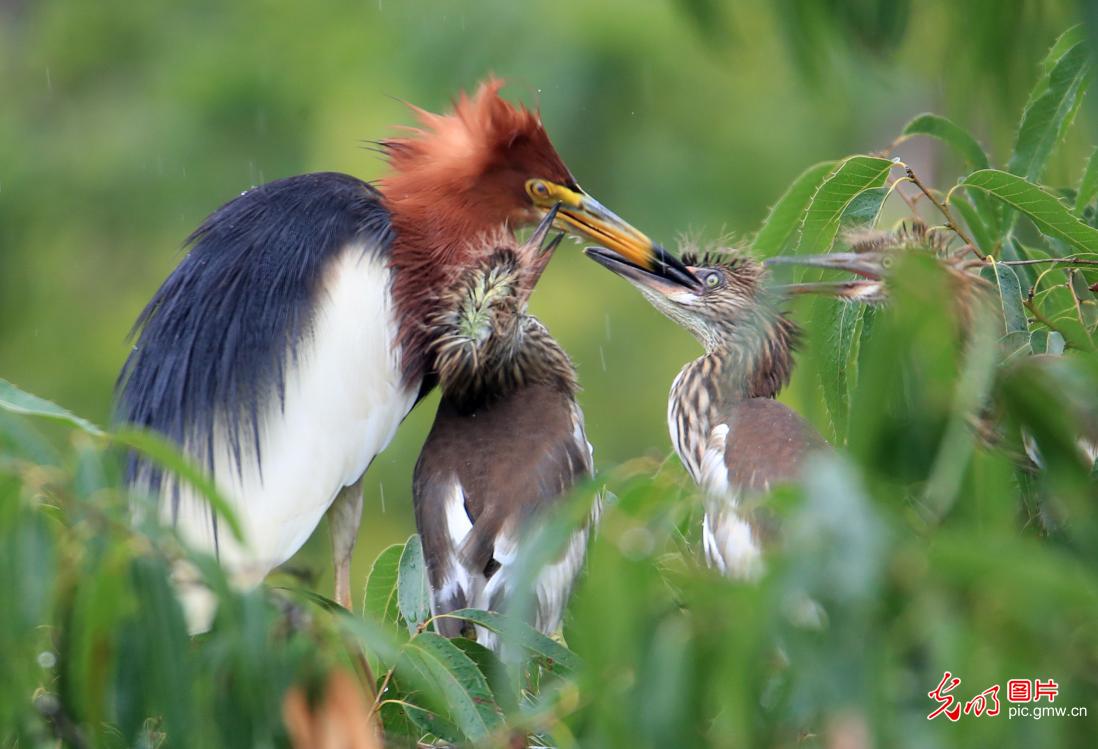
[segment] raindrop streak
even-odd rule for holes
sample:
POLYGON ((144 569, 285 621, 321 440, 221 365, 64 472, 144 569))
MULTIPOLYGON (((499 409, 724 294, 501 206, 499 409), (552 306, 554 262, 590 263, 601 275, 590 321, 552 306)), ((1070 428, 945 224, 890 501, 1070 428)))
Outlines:
POLYGON ((605 355, 604 348, 600 345, 599 351, 602 368, 604 372, 608 371, 605 355))
POLYGON ((50 67, 47 66, 45 70, 46 74, 46 78, 47 88, 48 92, 52 93, 53 92, 51 71, 50 67))
POLYGON ((382 514, 385 514, 386 510, 385 505, 385 499, 383 483, 379 482, 379 491, 380 499, 382 514))

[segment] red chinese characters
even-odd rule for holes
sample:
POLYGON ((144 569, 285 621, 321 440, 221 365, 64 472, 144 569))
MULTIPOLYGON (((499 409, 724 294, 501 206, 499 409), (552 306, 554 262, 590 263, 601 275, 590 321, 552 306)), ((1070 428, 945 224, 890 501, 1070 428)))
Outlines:
POLYGON ((1033 697, 1032 688, 1032 682, 1027 679, 1012 679, 1008 681, 1007 698, 1009 702, 1015 703, 1031 701, 1033 697))
POLYGON ((974 716, 979 717, 984 714, 990 717, 997 716, 1000 712, 1000 703, 998 697, 1000 685, 996 684, 988 688, 964 704, 964 715, 974 714, 974 716))
POLYGON ((928 693, 929 697, 939 703, 939 707, 927 716, 929 721, 944 713, 949 720, 953 722, 958 721, 963 707, 948 693, 960 684, 960 679, 952 676, 950 672, 946 671, 940 683, 935 689, 928 693))

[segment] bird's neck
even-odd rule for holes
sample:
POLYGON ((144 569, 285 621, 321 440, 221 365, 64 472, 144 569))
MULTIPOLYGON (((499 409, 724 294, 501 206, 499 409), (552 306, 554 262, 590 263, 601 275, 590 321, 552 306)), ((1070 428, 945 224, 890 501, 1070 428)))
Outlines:
POLYGON ((741 324, 707 341, 705 354, 685 365, 674 382, 670 395, 668 417, 672 440, 681 459, 696 481, 700 481, 702 459, 712 430, 724 422, 732 406, 746 399, 759 397, 772 398, 789 382, 792 368, 792 354, 797 334, 794 325, 783 316, 775 314, 749 324, 741 324))
POLYGON ((438 312, 445 292, 453 285, 460 273, 477 259, 478 248, 487 245, 479 239, 503 233, 512 234, 507 222, 484 222, 464 217, 461 211, 435 203, 410 201, 406 195, 403 201, 387 201, 395 235, 390 258, 392 274, 392 297, 398 323, 397 340, 401 354, 401 367, 404 381, 408 386, 416 385, 424 379, 430 369, 429 352, 431 343, 430 318, 438 312))

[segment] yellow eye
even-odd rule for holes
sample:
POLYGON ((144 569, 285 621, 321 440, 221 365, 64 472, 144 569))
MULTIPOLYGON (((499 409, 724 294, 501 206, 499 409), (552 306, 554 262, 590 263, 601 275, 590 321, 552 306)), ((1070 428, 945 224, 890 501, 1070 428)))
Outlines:
POLYGON ((716 287, 720 284, 720 279, 717 273, 709 273, 706 277, 705 283, 707 287, 711 289, 716 287))
POLYGON ((537 179, 531 179, 526 182, 526 188, 529 195, 536 201, 544 201, 550 199, 551 193, 549 186, 544 181, 537 179))

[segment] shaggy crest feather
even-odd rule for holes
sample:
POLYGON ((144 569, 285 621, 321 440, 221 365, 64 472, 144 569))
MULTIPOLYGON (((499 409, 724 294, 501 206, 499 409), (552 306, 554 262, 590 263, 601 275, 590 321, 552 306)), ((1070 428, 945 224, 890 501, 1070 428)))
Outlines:
POLYGON ((891 231, 884 231, 877 229, 855 229, 845 233, 844 238, 852 252, 861 253, 891 250, 927 250, 940 257, 948 255, 952 237, 948 232, 928 227, 924 221, 916 220, 902 222, 899 227, 891 231))
POLYGON ((546 382, 574 395, 578 387, 572 362, 539 321, 527 313, 525 290, 529 284, 525 277, 524 259, 507 247, 500 247, 474 268, 469 270, 441 297, 439 309, 429 322, 433 342, 434 370, 443 393, 457 403, 481 402, 505 396, 518 387, 535 382, 546 382))
POLYGON ((405 378, 412 382, 426 369, 427 328, 412 321, 424 319, 423 309, 432 309, 439 301, 422 290, 449 288, 456 278, 455 269, 466 266, 478 253, 492 250, 489 233, 530 218, 524 182, 533 175, 578 189, 574 179, 553 147, 536 111, 511 104, 499 96, 503 81, 490 76, 472 96, 461 94, 449 115, 434 114, 410 105, 422 126, 407 129, 407 136, 381 141, 393 173, 379 182, 397 234, 390 262, 396 272, 393 293, 402 324, 399 338, 403 349, 405 378))

